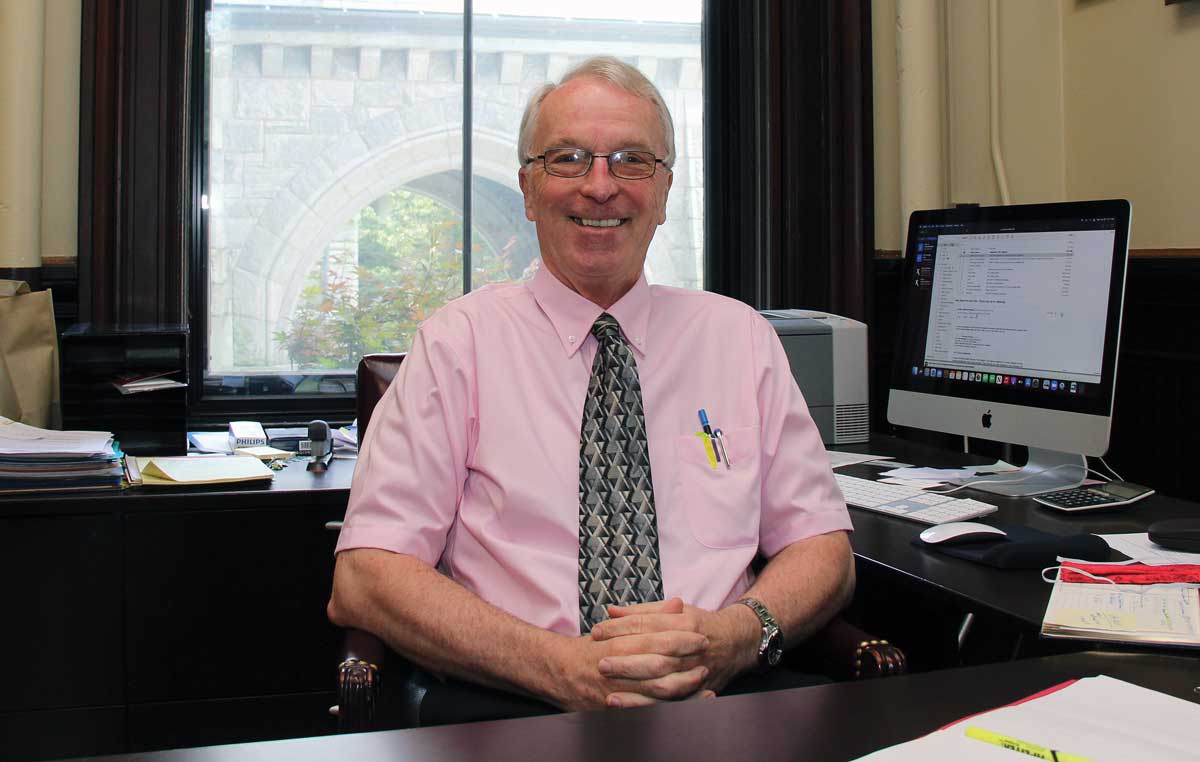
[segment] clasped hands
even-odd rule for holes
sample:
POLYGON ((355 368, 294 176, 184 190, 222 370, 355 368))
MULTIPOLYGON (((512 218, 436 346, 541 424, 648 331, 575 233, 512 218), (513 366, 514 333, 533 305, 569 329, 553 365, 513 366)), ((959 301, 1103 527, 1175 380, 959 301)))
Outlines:
POLYGON ((758 636, 758 621, 750 610, 738 605, 714 612, 684 604, 678 597, 664 601, 608 607, 609 619, 596 625, 591 632, 572 642, 565 687, 569 693, 558 702, 567 710, 607 707, 635 707, 666 700, 711 697, 751 663, 758 636))

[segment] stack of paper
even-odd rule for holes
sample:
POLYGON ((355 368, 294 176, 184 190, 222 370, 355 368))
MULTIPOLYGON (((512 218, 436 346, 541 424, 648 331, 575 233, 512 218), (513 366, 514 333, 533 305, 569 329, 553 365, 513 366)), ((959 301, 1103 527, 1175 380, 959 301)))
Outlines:
POLYGON ((13 493, 64 490, 111 489, 122 487, 123 469, 121 463, 122 455, 110 432, 90 431, 56 431, 37 428, 0 416, 0 493, 13 493))
POLYGON ((140 372, 121 375, 113 380, 113 386, 124 395, 170 388, 185 388, 188 384, 165 377, 177 372, 173 370, 168 371, 146 372, 140 372))

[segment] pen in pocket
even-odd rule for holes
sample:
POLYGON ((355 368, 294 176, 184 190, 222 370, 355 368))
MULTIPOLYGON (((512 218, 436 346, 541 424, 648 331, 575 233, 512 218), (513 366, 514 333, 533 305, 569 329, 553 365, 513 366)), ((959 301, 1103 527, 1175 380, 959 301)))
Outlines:
POLYGON ((714 429, 714 436, 719 453, 718 460, 723 459, 727 469, 731 469, 731 461, 728 455, 725 442, 725 438, 723 432, 720 428, 714 429))
POLYGON ((717 461, 721 462, 721 455, 717 452, 715 443, 714 432, 710 425, 706 410, 702 408, 698 410, 699 418, 704 432, 708 437, 710 442, 713 442, 713 450, 717 461))

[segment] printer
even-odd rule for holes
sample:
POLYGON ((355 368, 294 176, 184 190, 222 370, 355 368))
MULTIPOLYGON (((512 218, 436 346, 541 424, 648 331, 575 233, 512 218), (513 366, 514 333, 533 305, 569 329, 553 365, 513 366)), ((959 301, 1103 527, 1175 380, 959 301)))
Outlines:
POLYGON ((869 437, 869 412, 867 327, 865 323, 832 314, 802 309, 760 310, 777 332, 789 362, 793 374, 826 445, 865 443, 869 437))

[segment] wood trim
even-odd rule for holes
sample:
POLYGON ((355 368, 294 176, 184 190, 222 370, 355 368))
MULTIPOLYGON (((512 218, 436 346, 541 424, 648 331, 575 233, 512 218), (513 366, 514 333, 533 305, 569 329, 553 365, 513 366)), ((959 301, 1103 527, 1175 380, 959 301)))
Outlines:
MULTIPOLYGON (((1144 249, 1129 249, 1129 259, 1156 259, 1160 258, 1183 259, 1200 259, 1200 248, 1177 248, 1157 249, 1148 248, 1144 249)), ((903 259, 902 253, 898 250, 875 249, 874 254, 875 260, 896 260, 903 259)))
POLYGON ((195 2, 146 3, 133 0, 84 0, 82 10, 79 231, 79 313, 82 320, 100 325, 124 323, 166 324, 180 322, 184 313, 184 283, 186 244, 190 237, 191 181, 187 152, 189 66, 192 16, 195 2))

